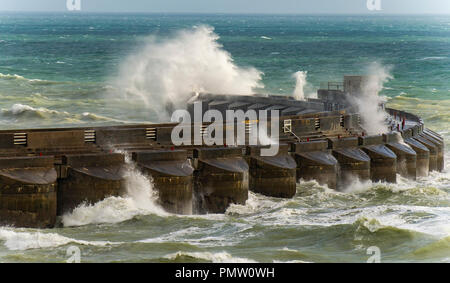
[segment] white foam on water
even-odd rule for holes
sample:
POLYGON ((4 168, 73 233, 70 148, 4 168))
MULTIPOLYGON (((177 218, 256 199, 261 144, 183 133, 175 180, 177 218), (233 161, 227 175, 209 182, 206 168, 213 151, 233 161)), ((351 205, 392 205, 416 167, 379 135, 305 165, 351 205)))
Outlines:
POLYGON ((428 190, 435 189, 435 193, 448 196, 448 192, 450 192, 450 153, 448 150, 445 154, 444 159, 445 159, 443 172, 433 171, 429 172, 429 176, 417 178, 417 180, 413 180, 407 179, 397 175, 397 184, 393 185, 394 187, 402 190, 414 188, 414 189, 421 188, 424 190, 428 190))
POLYGON ((190 257, 202 260, 210 261, 214 263, 256 263, 256 261, 250 259, 237 257, 234 257, 230 254, 224 251, 225 252, 218 252, 214 253, 208 252, 185 252, 179 251, 179 252, 168 255, 164 257, 170 260, 176 260, 177 258, 184 257, 190 257))
POLYGON ((33 232, 29 232, 24 229, 3 228, 3 226, 0 230, 0 241, 4 241, 4 245, 10 250, 22 250, 37 249, 52 248, 62 246, 69 244, 75 244, 101 247, 113 245, 117 245, 122 244, 118 242, 100 241, 88 241, 78 240, 70 238, 54 233, 33 232))
POLYGON ((133 218, 139 215, 147 215, 154 214, 160 216, 166 216, 171 215, 157 204, 157 195, 153 188, 151 181, 148 177, 139 172, 133 165, 129 164, 125 175, 127 194, 122 197, 109 197, 95 204, 82 204, 76 208, 70 213, 63 215, 62 222, 65 226, 78 226, 91 224, 110 223, 119 223, 133 218))
POLYGON ((172 216, 174 217, 183 218, 187 218, 195 220, 196 219, 210 220, 217 221, 222 221, 226 219, 226 215, 225 214, 215 213, 209 213, 207 214, 200 214, 184 215, 176 214, 172 216))
MULTIPOLYGON (((233 205, 226 211, 227 215, 245 216, 245 223, 269 226, 320 226, 327 227, 337 225, 352 225, 364 219, 374 220, 378 225, 367 227, 370 231, 375 232, 380 228, 390 226, 405 229, 438 237, 446 237, 450 235, 450 208, 407 204, 377 204, 367 205, 375 198, 385 190, 394 194, 399 193, 404 196, 424 197, 444 199, 449 197, 448 193, 433 186, 427 187, 421 183, 425 181, 432 184, 439 181, 433 174, 428 178, 416 181, 400 179, 398 184, 373 183, 369 181, 362 182, 356 179, 343 193, 324 188, 320 190, 309 184, 301 184, 297 196, 293 199, 279 202, 267 197, 251 193, 246 205, 233 205), (354 200, 354 206, 347 205, 354 200), (311 205, 311 203, 319 203, 319 206, 311 205), (328 207, 330 201, 332 205, 328 207)), ((446 173, 436 173, 436 176, 441 176, 446 173)))
MULTIPOLYGON (((110 118, 92 113, 86 112, 79 114, 75 114, 64 111, 53 110, 43 107, 34 107, 24 104, 17 103, 12 105, 9 109, 1 109, 0 116, 4 116, 8 118, 13 118, 14 120, 21 119, 28 122, 33 118, 35 122, 39 119, 56 119, 62 123, 70 123, 72 122, 81 123, 85 122, 86 123, 102 121, 112 121, 120 123, 125 123, 126 121, 119 120, 110 118)), ((32 96, 37 99, 48 99, 48 98, 37 93, 32 96)))
MULTIPOLYGON (((169 235, 164 235, 164 236, 137 241, 137 243, 151 243, 149 244, 158 243, 179 243, 188 244, 199 247, 206 247, 211 248, 209 247, 227 246, 231 246, 237 242, 232 240, 228 239, 231 236, 222 236, 218 237, 212 236, 199 236, 198 238, 194 239, 189 238, 180 236, 177 237, 169 235)), ((205 231, 206 234, 209 231, 205 231)), ((189 237, 193 237, 190 234, 189 237)))
POLYGON ((299 251, 294 249, 291 249, 287 247, 285 247, 283 248, 278 250, 281 251, 296 253, 299 253, 299 251))
POLYGON ((360 179, 355 177, 355 178, 352 179, 351 183, 347 184, 343 190, 343 192, 348 193, 358 193, 366 191, 371 189, 372 188, 374 183, 372 181, 368 180, 360 180, 360 179))
POLYGON ((358 223, 366 228, 373 233, 385 227, 393 227, 405 230, 426 234, 440 239, 450 236, 450 224, 448 220, 450 216, 450 209, 446 207, 437 207, 439 208, 420 206, 396 205, 392 205, 390 206, 381 206, 365 208, 364 210, 356 214, 352 218, 346 219, 344 224, 351 224, 358 223), (427 217, 419 216, 421 217, 414 218, 413 214, 418 214, 427 215, 427 217))
POLYGON ((291 260, 285 261, 277 260, 273 260, 273 263, 313 263, 311 262, 299 260, 291 260))
POLYGON ((338 225, 352 225, 355 223, 360 223, 362 218, 375 221, 375 222, 368 221, 367 223, 376 223, 377 225, 370 225, 365 227, 372 232, 375 232, 381 228, 390 226, 422 233, 438 237, 446 237, 450 235, 450 224, 448 220, 450 216, 450 209, 446 207, 434 207, 401 205, 378 205, 366 207, 347 208, 328 210, 321 207, 307 209, 299 207, 293 208, 285 208, 272 212, 263 213, 257 216, 249 216, 246 221, 254 221, 265 226, 315 226, 328 227, 338 225), (414 219, 414 214, 425 214, 429 216, 425 218, 419 217, 414 219))
POLYGON ((374 223, 378 225, 368 225, 367 229, 373 232, 389 226, 425 234, 440 238, 450 236, 450 207, 445 205, 446 201, 450 201, 450 195, 448 190, 450 186, 450 164, 446 153, 446 168, 444 172, 431 172, 429 177, 410 180, 397 175, 397 184, 367 181, 361 181, 356 178, 346 187, 345 191, 335 191, 319 185, 315 182, 305 182, 301 180, 297 187, 297 194, 293 199, 285 200, 276 199, 249 192, 249 200, 243 205, 231 205, 225 215, 240 217, 241 220, 250 225, 256 224, 266 226, 303 226, 307 225, 316 226, 352 225, 356 223, 361 223, 361 219, 368 219, 367 223, 374 223), (393 198, 392 203, 387 204, 379 203, 376 198, 383 198, 385 193, 393 198), (416 204, 406 202, 409 197, 415 200, 424 199, 416 204))
POLYGON ((58 114, 69 115, 69 113, 67 112, 60 112, 55 110, 51 110, 43 107, 35 108, 31 106, 18 103, 12 105, 10 109, 3 109, 2 111, 5 113, 10 113, 13 115, 19 115, 26 112, 46 113, 51 114, 58 114))
POLYGON ((0 73, 0 78, 3 79, 14 79, 23 80, 26 79, 22 76, 15 74, 6 74, 0 73))
POLYGON ((0 73, 0 79, 9 80, 16 80, 26 82, 33 84, 54 84, 58 82, 46 81, 48 80, 34 79, 29 79, 17 74, 6 74, 0 73))
POLYGON ((416 60, 421 61, 437 60, 443 60, 447 58, 448 57, 437 56, 433 56, 435 57, 426 57, 418 59, 416 60))
POLYGON ((236 204, 231 204, 227 209, 225 213, 227 215, 247 215, 256 213, 264 211, 268 209, 273 209, 281 207, 289 200, 282 200, 274 201, 274 199, 258 194, 249 191, 248 195, 248 199, 244 205, 236 204))
POLYGON ((197 227, 190 227, 188 228, 174 231, 157 237, 145 239, 137 241, 139 243, 159 243, 172 242, 176 242, 185 241, 187 236, 191 236, 197 234, 206 233, 208 229, 204 229, 197 227))
POLYGON ((159 236, 135 241, 138 243, 184 243, 199 247, 205 247, 232 246, 240 242, 241 238, 239 234, 240 233, 252 227, 252 225, 247 223, 224 221, 214 222, 213 226, 203 227, 190 227, 169 232, 159 236), (231 228, 235 233, 229 234, 231 228))

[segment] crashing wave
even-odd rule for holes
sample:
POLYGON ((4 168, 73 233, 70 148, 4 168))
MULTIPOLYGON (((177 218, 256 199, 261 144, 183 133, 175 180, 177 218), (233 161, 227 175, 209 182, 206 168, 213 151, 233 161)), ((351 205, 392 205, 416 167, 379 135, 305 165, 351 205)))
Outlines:
POLYGON ((48 233, 20 230, 18 231, 12 228, 0 228, 0 240, 4 241, 4 245, 10 250, 18 250, 22 251, 32 249, 53 248, 70 244, 77 244, 81 245, 102 247, 106 246, 122 244, 117 242, 103 241, 90 241, 78 240, 60 235, 56 233, 48 233))
POLYGON ((75 114, 64 111, 52 110, 44 107, 40 107, 36 108, 25 104, 16 103, 8 109, 1 109, 0 116, 12 119, 16 119, 29 121, 29 119, 53 120, 57 120, 61 123, 72 124, 76 123, 99 122, 110 122, 125 123, 126 121, 119 120, 96 114, 87 112, 80 114, 75 114))
POLYGON ((197 260, 208 261, 214 263, 256 263, 256 261, 250 259, 244 258, 234 257, 226 252, 218 252, 214 253, 208 252, 183 252, 179 251, 179 252, 167 255, 166 258, 172 261, 180 261, 185 262, 190 259, 191 260, 197 260))
POLYGON ((117 223, 129 220, 139 215, 148 215, 152 214, 160 216, 166 216, 171 215, 164 211, 157 203, 157 196, 150 179, 142 174, 133 166, 130 163, 124 178, 126 182, 127 194, 121 197, 109 197, 101 201, 94 204, 82 204, 76 208, 70 213, 63 215, 62 222, 64 226, 79 226, 91 224, 110 223, 117 223))
POLYGON ((37 79, 29 79, 17 74, 6 74, 0 73, 0 79, 7 80, 14 80, 26 82, 35 85, 43 85, 60 84, 60 82, 52 81, 37 79))

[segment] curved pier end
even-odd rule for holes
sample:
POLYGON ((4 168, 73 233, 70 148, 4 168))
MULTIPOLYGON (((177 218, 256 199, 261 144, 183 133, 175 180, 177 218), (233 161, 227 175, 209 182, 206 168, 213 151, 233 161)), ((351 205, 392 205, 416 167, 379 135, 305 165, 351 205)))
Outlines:
POLYGON ((377 135, 375 136, 371 136, 359 137, 359 144, 361 148, 370 158, 370 176, 371 180, 375 182, 382 181, 393 183, 397 182, 396 176, 397 170, 397 155, 387 147, 383 143, 383 135, 377 135))
POLYGON ((176 150, 172 151, 162 150, 156 150, 152 151, 138 151, 132 153, 132 158, 143 172, 151 176, 153 186, 158 192, 159 202, 164 209, 172 213, 183 214, 192 214, 193 202, 192 204, 193 192, 193 175, 194 169, 188 159, 188 154, 186 150, 176 150))
POLYGON ((383 134, 383 140, 386 144, 386 148, 387 147, 397 155, 397 173, 406 178, 409 178, 415 180, 416 178, 417 172, 416 168, 417 156, 416 152, 407 144, 403 142, 403 140, 399 134, 395 133, 383 134))
POLYGON ((0 225, 10 225, 18 227, 37 228, 50 228, 54 227, 56 221, 57 203, 56 187, 57 177, 57 173, 54 167, 54 157, 13 157, 11 158, 0 158, 0 225))
POLYGON ((426 127, 423 131, 423 133, 433 137, 434 138, 438 140, 443 143, 444 143, 444 141, 443 137, 439 134, 427 128, 426 127))
POLYGON ((434 135, 435 134, 430 134, 424 131, 423 133, 419 135, 432 143, 437 147, 437 170, 441 172, 443 171, 445 166, 444 161, 444 141, 440 138, 434 135))
POLYGON ((248 198, 249 180, 248 173, 249 167, 243 158, 243 148, 203 148, 194 150, 194 162, 196 171, 194 173, 194 193, 196 203, 195 208, 201 213, 224 213, 230 204, 244 204, 248 198))
POLYGON ((416 176, 419 177, 424 177, 428 176, 429 172, 430 154, 430 152, 428 148, 421 143, 412 138, 408 137, 410 138, 404 138, 404 142, 408 145, 415 151, 417 155, 416 168, 416 176))
POLYGON ((427 139, 424 138, 420 136, 414 136, 413 138, 417 141, 424 145, 426 147, 427 147, 430 152, 429 163, 429 171, 437 171, 437 163, 438 151, 438 147, 433 143, 427 139))
POLYGON ((355 177, 362 181, 369 180, 370 178, 370 157, 362 150, 357 146, 359 145, 358 138, 354 137, 349 138, 333 139, 328 139, 329 143, 329 146, 332 150, 333 155, 337 160, 339 165, 338 180, 338 186, 344 186, 352 182, 355 177))
POLYGON ((75 155, 69 155, 63 156, 62 161, 59 185, 58 188, 58 215, 61 215, 74 209, 82 203, 93 204, 102 200, 110 196, 121 196, 125 191, 125 187, 123 177, 125 160, 124 155, 116 153, 110 154, 97 154, 75 155))
POLYGON ((326 185, 331 189, 337 189, 337 168, 338 162, 328 149, 328 141, 312 141, 310 142, 305 142, 293 144, 293 151, 296 163, 297 163, 297 180, 302 179, 306 181, 315 180, 322 185, 326 185))
POLYGON ((292 198, 296 192, 296 162, 289 154, 289 145, 285 144, 280 144, 278 154, 274 156, 261 156, 261 147, 255 146, 251 146, 247 147, 247 158, 249 166, 249 189, 254 192, 273 197, 292 198))

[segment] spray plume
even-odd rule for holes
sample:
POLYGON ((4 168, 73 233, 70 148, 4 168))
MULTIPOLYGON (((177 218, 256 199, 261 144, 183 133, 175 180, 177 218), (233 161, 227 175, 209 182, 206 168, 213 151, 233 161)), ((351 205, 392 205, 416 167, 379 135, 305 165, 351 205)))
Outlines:
POLYGON ((213 28, 206 26, 200 26, 179 31, 169 38, 161 39, 154 37, 150 37, 142 48, 126 59, 121 65, 118 78, 114 82, 119 90, 120 98, 126 101, 143 104, 158 114, 160 120, 169 118, 171 114, 168 108, 181 107, 194 93, 203 92, 226 94, 238 94, 247 95, 252 94, 255 88, 262 88, 261 79, 262 73, 254 68, 243 68, 236 65, 231 56, 218 42, 219 36, 213 32, 213 28))
POLYGON ((295 73, 294 72, 293 76, 296 80, 296 84, 294 92, 294 98, 298 100, 305 100, 305 98, 304 89, 307 83, 307 79, 306 81, 307 75, 307 71, 299 71, 295 73))
POLYGON ((383 85, 394 77, 390 74, 392 67, 388 66, 383 66, 375 61, 368 68, 367 73, 369 74, 368 79, 364 84, 361 95, 357 97, 352 97, 351 102, 358 110, 361 116, 363 128, 367 131, 368 134, 379 134, 387 132, 387 126, 386 122, 387 114, 379 105, 386 102, 386 97, 378 95, 383 88, 383 85))

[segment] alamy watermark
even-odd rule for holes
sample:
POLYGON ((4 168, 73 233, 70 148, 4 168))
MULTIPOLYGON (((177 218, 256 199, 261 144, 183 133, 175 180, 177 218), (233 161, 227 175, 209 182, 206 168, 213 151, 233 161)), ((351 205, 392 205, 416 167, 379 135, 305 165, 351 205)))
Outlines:
POLYGON ((80 11, 81 9, 81 0, 67 0, 66 3, 67 10, 72 11, 80 11))
POLYGON ((367 4, 367 9, 371 11, 380 11, 382 10, 381 5, 381 0, 367 0, 366 6, 367 4))
POLYGON ((367 249, 367 255, 371 255, 370 256, 367 261, 367 263, 380 263, 381 261, 381 251, 379 247, 375 246, 372 246, 367 249))
POLYGON ((194 120, 192 125, 191 114, 186 110, 176 110, 172 116, 172 121, 180 123, 172 130, 171 137, 172 142, 175 146, 212 145, 224 146, 222 145, 236 146, 249 145, 254 146, 261 145, 266 147, 261 148, 261 156, 273 156, 277 154, 279 149, 279 110, 273 110, 269 111, 265 110, 256 111, 251 109, 245 112, 242 110, 225 110, 226 121, 219 110, 210 109, 204 112, 201 101, 194 103, 194 120), (270 123, 270 137, 268 126, 270 123), (269 120, 268 113, 270 113, 270 122, 269 120), (194 132, 192 136, 192 128, 194 132))
POLYGON ((69 246, 66 251, 66 255, 68 258, 66 261, 66 263, 80 263, 81 261, 81 250, 76 246, 69 246))

